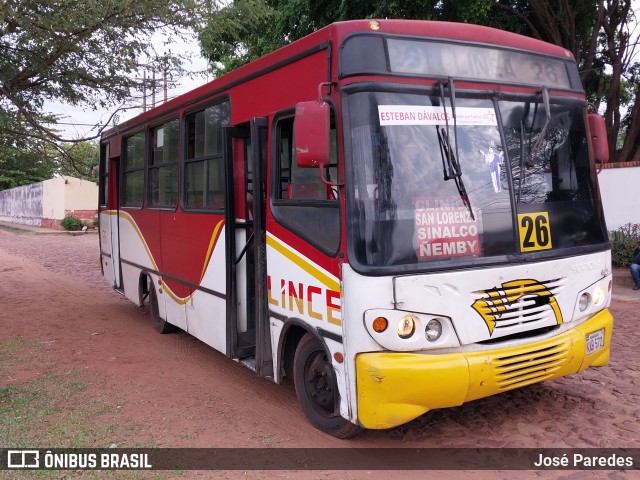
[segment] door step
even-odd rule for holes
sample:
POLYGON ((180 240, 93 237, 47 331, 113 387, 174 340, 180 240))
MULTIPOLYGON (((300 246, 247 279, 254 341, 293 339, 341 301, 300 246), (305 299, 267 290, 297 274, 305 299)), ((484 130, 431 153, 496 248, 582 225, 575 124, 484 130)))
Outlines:
POLYGON ((257 372, 257 366, 256 362, 255 357, 247 357, 249 358, 244 358, 239 360, 239 362, 254 372, 257 372))

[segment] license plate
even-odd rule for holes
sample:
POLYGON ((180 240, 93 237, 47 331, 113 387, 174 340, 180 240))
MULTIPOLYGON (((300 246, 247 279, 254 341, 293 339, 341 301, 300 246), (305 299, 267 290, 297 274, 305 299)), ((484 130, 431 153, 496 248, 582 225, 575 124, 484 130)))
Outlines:
POLYGON ((604 347, 605 330, 604 328, 597 331, 590 333, 586 335, 586 354, 589 355, 600 349, 604 347))

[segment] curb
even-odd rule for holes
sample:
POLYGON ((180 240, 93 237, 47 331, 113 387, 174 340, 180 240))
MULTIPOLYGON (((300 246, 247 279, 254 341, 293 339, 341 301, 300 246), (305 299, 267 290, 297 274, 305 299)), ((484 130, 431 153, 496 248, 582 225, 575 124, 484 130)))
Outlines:
POLYGON ((76 236, 90 234, 98 234, 98 229, 88 229, 85 231, 72 231, 60 230, 42 227, 28 225, 9 222, 0 222, 0 229, 4 227, 4 228, 12 230, 21 230, 36 235, 69 235, 76 236))

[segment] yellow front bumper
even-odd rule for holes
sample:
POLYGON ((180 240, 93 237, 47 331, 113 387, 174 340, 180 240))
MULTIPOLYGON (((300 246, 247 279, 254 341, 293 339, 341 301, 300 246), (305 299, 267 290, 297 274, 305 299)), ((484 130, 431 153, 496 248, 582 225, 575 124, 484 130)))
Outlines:
POLYGON ((498 349, 473 352, 440 354, 392 353, 363 353, 356 357, 358 409, 358 420, 365 427, 371 429, 383 429, 403 424, 421 415, 430 409, 457 406, 466 402, 542 381, 568 375, 590 367, 607 365, 609 358, 613 319, 608 310, 603 310, 584 323, 558 336, 530 344, 498 349), (603 328, 605 332, 604 347, 586 356, 586 334, 603 328))

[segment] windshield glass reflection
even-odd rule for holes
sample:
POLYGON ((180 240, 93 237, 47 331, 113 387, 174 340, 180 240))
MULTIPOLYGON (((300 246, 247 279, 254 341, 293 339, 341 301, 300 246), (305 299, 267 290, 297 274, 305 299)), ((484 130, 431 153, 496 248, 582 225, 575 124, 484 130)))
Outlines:
POLYGON ((546 118, 544 105, 535 103, 503 102, 500 108, 505 120, 504 131, 507 145, 503 145, 493 102, 489 99, 456 98, 456 132, 448 103, 440 97, 384 92, 358 92, 349 97, 354 180, 351 207, 352 249, 359 264, 371 266, 415 265, 453 259, 463 262, 472 258, 512 255, 528 251, 514 220, 526 223, 528 215, 546 214, 548 243, 535 245, 534 251, 603 241, 587 154, 583 118, 579 107, 551 105, 551 120, 542 132, 546 118), (580 204, 578 208, 550 204, 554 195, 564 197, 567 189, 580 204), (569 218, 579 221, 580 234, 569 232, 567 225, 560 225, 569 218), (518 213, 513 214, 510 175, 518 198, 518 213), (446 149, 456 154, 458 166, 452 170, 446 149), (534 153, 533 147, 542 133, 543 137, 534 153), (460 183, 450 174, 458 172, 460 183))

